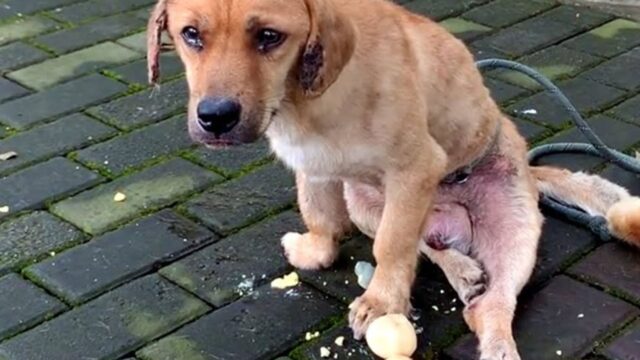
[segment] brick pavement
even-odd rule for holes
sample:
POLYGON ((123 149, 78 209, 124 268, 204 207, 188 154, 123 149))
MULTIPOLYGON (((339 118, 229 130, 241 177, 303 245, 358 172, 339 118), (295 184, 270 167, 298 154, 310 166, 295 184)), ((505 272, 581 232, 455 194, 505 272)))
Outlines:
MULTIPOLYGON (((347 241, 337 265, 325 272, 300 272, 303 284, 289 292, 269 290, 269 281, 290 271, 278 243, 283 232, 301 227, 292 176, 270 156, 265 142, 219 151, 206 150, 191 143, 185 132, 186 87, 181 64, 173 53, 162 54, 164 86, 154 93, 146 85, 144 24, 153 0, 0 0, 0 153, 16 151, 17 158, 0 162, 0 205, 10 209, 0 215, 0 360, 112 359, 158 360, 163 359, 320 359, 320 347, 327 346, 338 359, 373 359, 366 346, 351 339, 345 322, 346 306, 359 292, 352 266, 359 260, 371 260, 370 242, 358 236, 347 241), (319 338, 306 342, 306 332, 319 331, 319 338), (125 202, 113 202, 115 192, 126 193, 125 202), (340 335, 347 336, 343 348, 332 343, 340 335)), ((640 23, 547 0, 401 0, 411 10, 430 15, 470 45, 478 59, 497 56, 521 61, 537 68, 559 84, 607 142, 620 150, 633 151, 640 143, 640 23)), ((536 271, 521 298, 514 330, 524 359, 640 359, 640 253, 617 243, 603 244, 586 231, 547 214, 536 271)), ((439 269, 423 261, 413 295, 414 319, 420 334, 418 359, 475 359, 475 341, 462 321, 460 304, 439 269)), ((532 143, 582 140, 565 113, 525 77, 495 70, 487 75, 487 84, 498 101, 532 143)), ((576 169, 592 169, 640 194, 638 177, 584 156, 558 155, 542 160, 576 169)))

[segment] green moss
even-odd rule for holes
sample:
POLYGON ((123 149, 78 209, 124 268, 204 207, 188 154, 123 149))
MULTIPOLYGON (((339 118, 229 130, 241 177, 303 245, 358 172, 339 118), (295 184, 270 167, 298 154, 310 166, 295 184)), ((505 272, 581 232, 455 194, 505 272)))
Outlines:
POLYGON ((589 32, 591 34, 603 39, 610 39, 615 37, 621 32, 628 30, 640 31, 640 23, 624 19, 617 19, 599 27, 589 32))
POLYGON ((169 320, 165 318, 141 309, 136 309, 126 314, 125 323, 129 332, 136 337, 142 339, 146 339, 153 334, 157 334, 163 329, 167 328, 169 324, 169 320))
POLYGON ((459 34, 469 32, 486 32, 492 29, 483 25, 466 20, 459 18, 450 18, 439 23, 450 32, 454 34, 459 34))
POLYGON ((206 358, 198 348, 198 344, 184 336, 171 335, 143 349, 136 354, 141 360, 173 360, 177 359, 186 360, 206 360, 206 358))
POLYGON ((191 292, 195 291, 197 287, 193 279, 191 274, 188 270, 183 264, 177 262, 169 266, 162 268, 159 273, 172 281, 176 283, 185 289, 191 292))

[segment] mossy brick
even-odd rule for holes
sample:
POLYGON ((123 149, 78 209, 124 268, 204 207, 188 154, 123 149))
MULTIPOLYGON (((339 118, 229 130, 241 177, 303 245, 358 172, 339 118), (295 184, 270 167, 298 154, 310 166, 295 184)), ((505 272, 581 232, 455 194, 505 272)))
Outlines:
MULTIPOLYGON (((544 49, 533 54, 522 57, 518 61, 533 68, 552 81, 575 76, 585 70, 604 61, 602 58, 559 46, 553 46, 544 49)), ((488 75, 528 89, 537 90, 543 89, 536 81, 521 73, 510 70, 497 69, 488 73, 488 75)))
POLYGON ((473 22, 462 18, 456 17, 458 18, 451 18, 441 21, 440 24, 442 26, 448 31, 463 41, 468 42, 477 38, 491 31, 492 29, 486 26, 479 24, 473 22))
POLYGON ((120 229, 93 239, 88 243, 77 246, 54 257, 49 258, 24 270, 28 277, 58 296, 73 304, 81 303, 131 280, 136 277, 186 254, 217 238, 212 233, 205 229, 168 210, 164 210, 158 213, 133 222, 120 229))
POLYGON ((93 234, 102 233, 118 225, 131 220, 141 213, 148 212, 167 206, 175 202, 180 198, 194 192, 199 191, 220 180, 219 176, 181 159, 173 159, 158 165, 116 180, 57 203, 52 206, 51 210, 59 216, 75 224, 87 232, 93 234), (114 195, 119 192, 125 194, 127 198, 122 202, 114 202, 114 195))
POLYGON ((521 135, 525 137, 529 141, 536 140, 544 134, 551 131, 544 127, 525 120, 515 118, 512 119, 521 135))
POLYGON ((347 240, 340 248, 340 253, 338 259, 334 262, 330 268, 322 271, 306 271, 298 270, 301 278, 306 282, 323 292, 334 297, 347 304, 351 303, 356 297, 361 295, 364 290, 358 285, 356 276, 354 270, 357 262, 363 261, 375 264, 372 252, 372 240, 361 234, 358 234, 352 238, 347 240))
POLYGON ((617 243, 609 243, 600 247, 569 269, 569 273, 579 278, 611 291, 621 294, 639 304, 640 304, 640 285, 637 280, 640 275, 640 267, 637 265, 640 260, 640 253, 632 247, 617 243))
POLYGON ((552 21, 542 16, 538 16, 529 19, 507 28, 500 30, 495 34, 474 42, 476 46, 493 48, 508 55, 517 57, 534 52, 578 33, 580 29, 570 23, 552 21))
POLYGON ((569 23, 573 26, 577 27, 580 31, 585 31, 597 26, 601 25, 613 19, 613 15, 600 11, 594 10, 584 6, 574 6, 563 4, 548 11, 540 15, 549 20, 564 23, 569 23))
POLYGON ((51 317, 65 310, 66 306, 60 302, 32 284, 24 280, 16 274, 10 274, 0 278, 0 320, 0 341, 44 321, 47 317, 51 317))
POLYGON ((44 207, 45 203, 57 200, 76 193, 99 183, 103 180, 101 176, 65 158, 58 157, 22 170, 0 179, 0 205, 8 206, 10 210, 7 214, 0 214, 0 218, 8 215, 26 210, 40 209, 44 207))
POLYGON ((29 90, 9 80, 0 77, 0 102, 7 101, 17 97, 23 96, 29 93, 29 90))
POLYGON ((130 14, 119 14, 117 15, 98 19, 92 22, 84 24, 74 28, 70 28, 44 35, 36 37, 34 41, 45 46, 49 49, 53 50, 60 54, 80 49, 84 47, 108 40, 114 39, 141 28, 147 23, 130 14))
MULTIPOLYGON (((144 53, 146 53, 147 47, 147 35, 146 31, 142 31, 117 40, 116 42, 122 45, 137 51, 144 53)), ((161 41, 164 43, 172 43, 172 39, 167 32, 163 32, 161 36, 161 41)), ((147 17, 143 19, 146 22, 149 16, 147 13, 147 17)), ((165 54, 169 52, 163 52, 165 54)))
POLYGON ((58 23, 50 19, 38 16, 34 17, 20 18, 11 22, 0 24, 0 45, 12 42, 24 38, 30 37, 53 30, 59 27, 58 23))
POLYGON ((42 11, 47 10, 81 1, 82 0, 31 0, 27 1, 21 0, 6 0, 3 4, 4 6, 9 8, 13 11, 17 13, 25 14, 29 14, 42 11))
POLYGON ((76 77, 104 68, 136 59, 140 57, 140 54, 115 43, 107 42, 52 59, 9 73, 7 77, 29 87, 40 90, 76 77))
MULTIPOLYGON (((640 138, 640 127, 610 118, 602 115, 599 115, 587 120, 588 124, 603 141, 608 146, 621 151, 628 149, 637 143, 640 138)), ((597 157, 578 154, 554 154, 539 159, 536 163, 544 165, 550 164, 557 165, 576 171, 591 169, 603 162, 603 160, 597 157)), ((572 129, 561 132, 548 139, 545 139, 545 143, 568 142, 588 142, 578 128, 572 128, 572 129)))
POLYGON ((640 47, 639 47, 612 59, 586 72, 584 77, 612 86, 622 89, 632 91, 640 89, 640 76, 635 76, 631 74, 640 74, 640 47))
POLYGON ((171 331, 205 313, 209 309, 204 303, 156 275, 150 275, 125 285, 90 302, 78 307, 34 328, 0 344, 0 353, 8 359, 46 359, 51 360, 84 359, 116 359, 133 351, 146 343, 171 331))
POLYGON ((640 125, 640 95, 639 95, 627 100, 609 111, 612 115, 625 121, 632 122, 640 125))
POLYGON ((40 161, 56 156, 65 154, 70 151, 81 148, 95 142, 100 141, 114 134, 115 130, 93 119, 81 114, 73 114, 49 124, 43 125, 14 135, 0 141, 0 153, 14 151, 19 155, 14 158, 0 163, 0 176, 40 161))
POLYGON ((185 208, 188 213, 219 233, 226 234, 252 223, 293 204, 296 195, 293 176, 288 170, 278 164, 270 164, 242 177, 214 187, 209 191, 192 199, 185 204, 185 208))
POLYGON ((280 244, 281 237, 287 232, 304 230, 298 214, 289 211, 272 218, 262 223, 252 226, 170 265, 161 269, 159 273, 173 282, 216 307, 224 306, 242 296, 249 294, 256 288, 270 281, 277 276, 282 276, 290 268, 280 244))
POLYGON ((0 274, 4 274, 12 269, 17 269, 30 262, 35 261, 56 251, 67 248, 80 242, 84 239, 84 235, 74 227, 45 212, 34 212, 27 215, 0 223, 0 274))
POLYGON ((78 152, 75 159, 88 165, 93 164, 113 175, 119 175, 133 168, 138 168, 155 160, 162 158, 193 145, 193 143, 188 134, 186 116, 179 115, 163 122, 146 127, 89 147, 78 152))
POLYGON ((488 59, 493 59, 497 58, 502 59, 507 59, 511 58, 507 55, 498 51, 487 46, 480 47, 478 46, 471 45, 467 47, 470 50, 476 61, 488 59))
POLYGON ((610 344, 600 351, 605 356, 610 359, 637 359, 638 354, 640 354, 640 320, 637 320, 624 331, 612 340, 610 344))
MULTIPOLYGON (((145 87, 148 83, 147 63, 146 59, 142 59, 110 69, 110 71, 118 75, 123 80, 129 83, 141 84, 145 87)), ((159 79, 161 83, 175 78, 184 73, 184 67, 179 57, 173 52, 169 52, 160 54, 160 69, 161 75, 159 79)))
MULTIPOLYGON (((624 91, 580 77, 576 78, 556 83, 556 84, 583 116, 593 113, 606 108, 623 98, 626 94, 624 91)), ((507 111, 513 115, 558 127, 562 127, 571 121, 571 116, 563 106, 559 103, 558 99, 554 97, 548 92, 541 92, 531 97, 523 99, 508 107, 507 111)))
MULTIPOLYGON (((601 338, 638 314, 638 310, 629 304, 564 276, 560 276, 553 279, 545 288, 521 305, 514 323, 514 335, 519 351, 523 358, 534 360, 545 360, 558 358, 559 351, 565 359, 577 359, 588 353, 601 338)), ((463 338, 446 351, 448 355, 458 360, 473 360, 477 358, 475 351, 477 340, 471 335, 463 338)))
POLYGON ((105 101, 126 90, 126 86, 118 82, 96 74, 92 74, 81 78, 52 87, 46 90, 23 97, 0 105, 0 122, 17 129, 24 129, 38 123, 58 116, 67 114, 102 101, 105 101))
POLYGON ((142 19, 147 20, 149 19, 153 6, 148 6, 139 9, 133 12, 136 16, 142 19))
POLYGON ((636 46, 640 45, 640 23, 624 19, 616 19, 590 31, 567 41, 562 44, 565 46, 574 49, 605 57, 612 57, 624 52, 636 46))
POLYGON ((497 102, 501 104, 511 102, 515 99, 528 95, 531 93, 529 90, 513 85, 504 82, 493 78, 485 77, 484 81, 486 87, 490 90, 492 98, 497 102))
POLYGON ((272 157, 269 146, 267 141, 263 139, 257 142, 253 143, 218 149, 210 149, 202 147, 196 150, 192 153, 191 157, 195 158, 198 162, 208 167, 211 167, 227 175, 232 176, 257 164, 263 162, 272 157))
POLYGON ((335 359, 363 360, 372 360, 377 359, 368 347, 365 341, 358 341, 353 338, 353 332, 344 321, 329 330, 322 332, 318 338, 302 344, 291 352, 291 356, 296 359, 315 360, 324 360, 328 358, 322 356, 321 348, 327 348, 330 352, 329 360, 336 355, 335 359), (342 345, 338 346, 335 342, 338 337, 343 337, 342 345))
POLYGON ((463 14, 464 18, 490 27, 501 28, 518 22, 543 12, 555 6, 555 2, 550 0, 499 0, 490 2, 485 5, 477 7, 463 14))
POLYGON ((183 79, 178 79, 165 84, 158 89, 152 88, 142 91, 132 95, 120 98, 108 103, 97 106, 88 110, 89 113, 119 128, 127 130, 159 121, 177 112, 185 110, 188 96, 187 82, 183 79))
POLYGON ((111 0, 107 1, 99 0, 89 0, 65 7, 51 14, 56 18, 65 21, 75 23, 83 22, 87 20, 125 12, 137 9, 146 5, 154 4, 155 0, 111 0))
POLYGON ((16 42, 0 47, 0 73, 4 73, 10 70, 32 64, 43 60, 49 58, 49 55, 45 52, 30 45, 20 42, 16 42))
POLYGON ((471 8, 488 2, 489 0, 415 0, 411 1, 403 1, 403 6, 410 10, 410 11, 425 15, 432 19, 439 20, 461 13, 471 8))
POLYGON ((276 357, 304 338, 304 334, 320 324, 326 319, 343 313, 345 309, 335 302, 303 284, 287 290, 270 289, 268 285, 258 289, 250 295, 230 305, 209 314, 184 327, 176 332, 144 348, 136 353, 137 357, 144 360, 206 359, 221 359, 228 358, 230 353, 235 358, 246 360, 271 359, 276 357))

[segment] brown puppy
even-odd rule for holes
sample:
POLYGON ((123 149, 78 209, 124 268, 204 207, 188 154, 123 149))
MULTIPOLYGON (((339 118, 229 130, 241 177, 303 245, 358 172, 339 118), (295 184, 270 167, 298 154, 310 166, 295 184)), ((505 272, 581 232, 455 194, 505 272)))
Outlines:
POLYGON ((434 23, 386 0, 160 0, 149 22, 149 66, 152 83, 157 79, 160 34, 167 29, 184 64, 190 89, 189 130, 195 140, 213 146, 250 142, 265 134, 278 157, 296 172, 299 206, 308 230, 307 234, 288 233, 281 239, 289 261, 298 268, 318 269, 330 266, 338 254, 338 241, 354 224, 373 239, 377 268, 368 289, 352 303, 349 319, 356 338, 361 338, 372 319, 387 313, 407 313, 410 307, 409 298, 419 250, 440 266, 466 305, 465 320, 479 336, 481 359, 520 359, 510 330, 517 296, 533 270, 542 220, 537 204, 539 188, 595 214, 611 214, 618 220, 611 226, 630 241, 637 241, 640 221, 628 211, 640 208, 625 190, 596 177, 547 168, 531 169, 526 162, 526 143, 496 105, 464 44, 434 23), (451 180, 447 175, 473 163, 472 174, 451 180), (490 280, 485 291, 484 270, 490 280))

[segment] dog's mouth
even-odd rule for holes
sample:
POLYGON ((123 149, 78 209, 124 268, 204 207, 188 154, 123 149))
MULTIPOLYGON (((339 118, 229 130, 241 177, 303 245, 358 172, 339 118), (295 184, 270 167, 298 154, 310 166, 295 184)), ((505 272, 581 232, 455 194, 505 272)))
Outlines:
POLYGON ((217 149, 226 148, 234 146, 241 145, 241 142, 235 140, 218 138, 216 139, 207 139, 203 141, 204 146, 210 149, 217 149))

